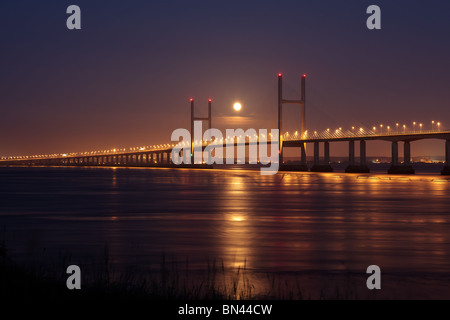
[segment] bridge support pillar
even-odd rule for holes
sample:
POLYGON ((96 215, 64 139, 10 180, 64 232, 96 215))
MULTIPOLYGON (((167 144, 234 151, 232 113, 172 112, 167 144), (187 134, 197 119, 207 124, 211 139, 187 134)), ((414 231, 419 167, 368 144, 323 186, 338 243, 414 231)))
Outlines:
MULTIPOLYGON (((307 166, 306 149, 306 143, 302 143, 301 146, 301 165, 304 166, 307 166)), ((307 171, 307 167, 306 167, 306 171, 307 171)))
POLYGON ((365 140, 361 140, 360 143, 360 166, 365 167, 367 167, 366 152, 366 142, 365 140))
POLYGON ((398 143, 399 142, 396 141, 392 142, 392 162, 391 166, 388 171, 389 174, 414 174, 415 172, 410 163, 410 143, 409 141, 405 141, 404 146, 404 160, 403 164, 399 164, 398 157, 398 143))
POLYGON ((442 175, 450 175, 450 140, 446 140, 445 149, 445 166, 441 172, 442 175))
POLYGON ((184 148, 182 151, 183 163, 184 164, 188 164, 190 157, 189 159, 189 155, 187 151, 186 153, 184 148))
POLYGON ((319 142, 314 142, 314 164, 312 168, 311 169, 312 172, 332 172, 333 170, 334 169, 330 166, 329 149, 329 142, 327 141, 325 142, 324 143, 324 160, 325 164, 320 164, 319 151, 319 142))
POLYGON ((411 165, 411 158, 410 143, 409 141, 405 141, 404 146, 404 165, 406 166, 411 165))
POLYGON ((279 166, 279 171, 308 171, 308 169, 306 157, 306 143, 301 143, 300 148, 301 155, 300 156, 300 164, 283 164, 279 166))
POLYGON ((325 165, 329 165, 330 163, 330 155, 329 157, 330 152, 329 149, 330 151, 329 142, 327 141, 325 142, 324 143, 324 161, 325 165))
POLYGON ((369 173, 370 171, 371 170, 367 167, 366 158, 366 141, 361 139, 360 144, 360 161, 359 165, 355 165, 355 158, 354 141, 349 141, 349 164, 345 170, 346 173, 369 173))
POLYGON ((353 140, 351 141, 349 141, 349 166, 354 166, 355 164, 355 145, 353 140))
POLYGON ((314 166, 319 165, 319 142, 314 142, 314 166))
POLYGON ((392 143, 392 165, 394 166, 398 165, 398 143, 399 142, 395 141, 393 142, 392 143))

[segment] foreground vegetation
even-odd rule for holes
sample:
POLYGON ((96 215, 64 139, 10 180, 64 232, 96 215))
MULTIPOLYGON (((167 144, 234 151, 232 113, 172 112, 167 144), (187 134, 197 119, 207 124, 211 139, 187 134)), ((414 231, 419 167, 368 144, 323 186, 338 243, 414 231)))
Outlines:
POLYGON ((225 268, 223 262, 216 259, 209 262, 206 270, 202 272, 189 271, 189 264, 187 260, 183 263, 166 261, 166 257, 162 255, 159 269, 146 272, 137 272, 133 270, 118 273, 114 271, 114 267, 109 258, 107 249, 101 261, 79 265, 82 271, 82 290, 69 290, 66 286, 67 275, 65 270, 69 264, 67 257, 61 256, 54 262, 49 264, 37 263, 29 265, 20 265, 9 257, 5 245, 0 243, 0 300, 44 300, 48 301, 76 299, 85 300, 242 300, 269 299, 287 300, 308 299, 357 299, 376 298, 376 296, 360 296, 349 278, 327 287, 323 281, 306 288, 302 286, 302 279, 295 274, 287 275, 275 273, 257 273, 247 269, 246 265, 232 269, 225 268))

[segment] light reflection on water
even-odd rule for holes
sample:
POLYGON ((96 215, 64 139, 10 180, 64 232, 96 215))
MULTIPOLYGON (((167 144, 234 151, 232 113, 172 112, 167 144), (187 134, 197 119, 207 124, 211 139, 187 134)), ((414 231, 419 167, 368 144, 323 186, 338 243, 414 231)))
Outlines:
POLYGON ((0 168, 0 188, 1 192, 0 225, 8 246, 17 258, 48 257, 60 252, 69 253, 72 259, 99 257, 107 244, 111 260, 119 266, 135 265, 149 267, 160 265, 162 253, 182 261, 188 257, 192 269, 205 269, 208 259, 223 259, 225 266, 243 266, 260 271, 298 271, 321 270, 326 271, 347 270, 364 272, 368 265, 376 264, 386 271, 445 273, 450 271, 450 240, 449 225, 450 217, 449 180, 439 176, 426 175, 402 176, 324 173, 280 173, 274 176, 261 176, 258 171, 230 170, 188 170, 80 168, 0 168))

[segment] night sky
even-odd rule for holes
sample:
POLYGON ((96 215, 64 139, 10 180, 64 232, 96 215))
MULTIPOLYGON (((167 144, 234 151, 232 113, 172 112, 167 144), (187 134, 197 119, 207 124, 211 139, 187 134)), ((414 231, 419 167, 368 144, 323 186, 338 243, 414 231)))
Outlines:
MULTIPOLYGON (((213 98, 213 128, 277 128, 277 74, 282 71, 286 98, 298 98, 300 93, 300 75, 307 73, 307 129, 321 131, 329 127, 333 129, 340 127, 406 124, 411 127, 413 121, 423 122, 425 128, 431 128, 431 120, 441 121, 443 128, 450 128, 450 1, 269 1, 263 0, 191 1, 32 1, 2 1, 0 13, 1 48, 0 53, 0 155, 24 155, 86 151, 142 146, 169 142, 173 129, 190 127, 190 98, 196 98, 197 116, 206 116, 208 98, 213 98), (366 7, 374 3, 381 7, 382 30, 368 30, 366 26, 366 7), (66 9, 72 3, 81 7, 82 30, 67 30, 66 25, 66 9), (239 100, 244 108, 238 113, 232 110, 232 103, 239 100)), ((443 154, 443 141, 424 141, 412 144, 412 155, 427 154, 443 154)), ((285 108, 286 131, 299 129, 300 113, 293 105, 285 108)), ((389 155, 389 143, 368 143, 368 155, 389 155)), ((345 155, 346 145, 331 146, 333 155, 345 155)))

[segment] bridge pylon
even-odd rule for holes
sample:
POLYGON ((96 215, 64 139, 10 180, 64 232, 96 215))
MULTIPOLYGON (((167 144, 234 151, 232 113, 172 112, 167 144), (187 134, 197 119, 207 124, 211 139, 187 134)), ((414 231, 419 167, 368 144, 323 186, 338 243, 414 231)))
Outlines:
MULTIPOLYGON (((194 164, 194 122, 197 120, 204 120, 208 121, 208 129, 212 129, 212 120, 211 111, 212 99, 208 99, 208 117, 195 117, 194 114, 194 99, 192 98, 190 99, 191 105, 191 153, 190 158, 191 156, 191 164, 194 164)), ((186 159, 186 158, 183 154, 184 164, 186 159)), ((202 146, 199 147, 202 148, 202 146)))
POLYGON ((280 72, 278 75, 278 118, 279 140, 279 158, 280 170, 308 171, 306 159, 306 143, 301 143, 300 147, 301 151, 301 160, 300 165, 283 165, 283 124, 282 120, 283 108, 283 104, 296 104, 300 106, 301 119, 301 123, 300 134, 301 139, 305 138, 306 128, 306 116, 305 112, 306 104, 306 74, 301 75, 301 98, 298 100, 293 100, 283 99, 282 88, 282 75, 280 72))

